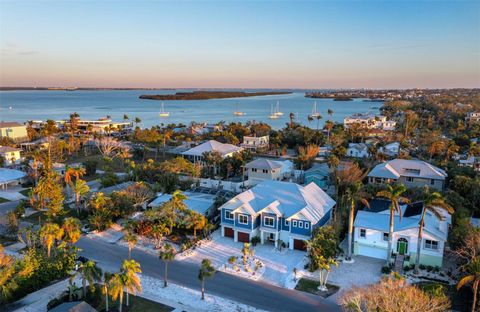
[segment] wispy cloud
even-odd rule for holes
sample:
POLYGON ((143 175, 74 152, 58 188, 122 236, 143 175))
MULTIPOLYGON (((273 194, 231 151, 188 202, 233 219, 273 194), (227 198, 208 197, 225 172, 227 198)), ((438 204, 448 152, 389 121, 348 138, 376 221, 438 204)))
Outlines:
POLYGON ((39 53, 37 50, 29 49, 13 42, 7 42, 1 47, 0 52, 0 54, 5 56, 10 55, 14 55, 27 56, 34 55, 39 53))

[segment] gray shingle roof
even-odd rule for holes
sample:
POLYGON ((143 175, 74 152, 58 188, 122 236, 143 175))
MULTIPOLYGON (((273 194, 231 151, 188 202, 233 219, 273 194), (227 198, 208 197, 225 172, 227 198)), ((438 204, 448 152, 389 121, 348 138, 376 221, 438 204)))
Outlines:
POLYGON ((431 179, 444 180, 447 176, 445 171, 428 163, 424 161, 415 159, 411 160, 401 159, 395 159, 378 165, 373 168, 368 175, 370 177, 375 177, 393 179, 397 179, 401 176, 410 177, 415 177, 431 179))

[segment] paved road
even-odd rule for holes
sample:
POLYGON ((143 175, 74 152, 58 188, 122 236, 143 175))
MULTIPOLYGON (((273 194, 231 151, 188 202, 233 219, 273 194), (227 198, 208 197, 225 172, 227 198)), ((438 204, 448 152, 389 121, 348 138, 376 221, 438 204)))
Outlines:
MULTIPOLYGON (((310 294, 271 285, 267 283, 252 281, 221 272, 217 272, 214 277, 206 281, 206 292, 262 309, 272 311, 340 311, 339 307, 332 302, 310 294)), ((126 258, 128 253, 125 247, 100 241, 82 237, 76 245, 82 249, 80 254, 96 261, 102 266, 118 270, 122 261, 126 258)), ((198 272, 198 265, 174 260, 169 266, 169 280, 177 284, 194 289, 199 289, 198 272)), ((157 257, 134 249, 131 256, 141 264, 143 274, 159 279, 163 277, 163 264, 157 257)))

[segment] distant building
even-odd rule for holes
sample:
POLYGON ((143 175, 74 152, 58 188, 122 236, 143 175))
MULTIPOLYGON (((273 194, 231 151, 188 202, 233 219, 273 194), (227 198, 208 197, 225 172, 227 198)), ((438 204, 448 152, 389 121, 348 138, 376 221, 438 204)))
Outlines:
POLYGON ((311 168, 306 171, 305 170, 304 176, 305 184, 307 185, 313 182, 314 183, 319 187, 323 189, 323 190, 327 190, 329 183, 330 171, 329 167, 327 163, 315 163, 311 168))
POLYGON ((368 179, 369 183, 379 184, 392 183, 401 183, 410 188, 413 187, 421 187, 428 186, 431 188, 439 190, 443 190, 445 185, 445 180, 447 176, 445 171, 424 161, 418 160, 395 159, 379 164, 373 168, 368 175, 368 179))
POLYGON ((0 157, 4 159, 3 160, 4 166, 11 166, 21 164, 19 163, 23 160, 20 154, 20 149, 7 146, 0 146, 0 157))
POLYGON ((250 181, 250 185, 254 185, 266 180, 271 180, 280 181, 290 177, 293 169, 293 163, 288 160, 283 161, 275 160, 264 158, 258 158, 246 164, 245 168, 248 179, 250 181))
POLYGON ((8 138, 15 142, 23 142, 28 140, 28 136, 26 126, 21 124, 17 122, 0 122, 0 138, 8 138))
POLYGON ((243 142, 240 146, 246 149, 254 150, 262 148, 268 148, 269 146, 269 137, 268 135, 266 136, 262 136, 258 137, 254 136, 244 136, 243 138, 243 142))
POLYGON ((386 116, 370 114, 354 114, 354 115, 344 118, 344 124, 345 128, 347 128, 354 124, 356 124, 363 128, 368 129, 378 129, 387 131, 391 131, 395 130, 396 122, 391 120, 387 120, 386 116))
POLYGON ((203 157, 204 153, 209 152, 218 152, 222 158, 230 157, 235 153, 239 152, 243 150, 243 148, 230 144, 225 144, 214 140, 210 140, 203 143, 186 151, 182 152, 183 156, 193 162, 203 162, 203 157))
POLYGON ((469 112, 466 117, 465 119, 467 123, 476 123, 480 122, 480 112, 469 112))
POLYGON ((400 148, 400 143, 398 142, 392 142, 394 143, 390 143, 384 146, 379 148, 378 151, 380 153, 391 157, 395 157, 398 156, 400 148))
POLYGON ((131 128, 132 124, 129 122, 114 122, 108 118, 101 118, 97 120, 88 120, 78 119, 77 126, 79 130, 88 131, 91 129, 90 131, 96 133, 105 133, 110 132, 110 128, 115 132, 127 129, 127 128, 131 128))
POLYGON ((474 171, 479 172, 480 172, 480 157, 472 156, 467 156, 463 157, 460 157, 458 160, 458 165, 462 167, 469 167, 474 169, 474 171))
POLYGON ((328 145, 327 146, 323 146, 319 147, 318 157, 327 157, 332 153, 333 149, 333 147, 328 145))
POLYGON ((346 156, 350 157, 359 158, 366 158, 370 156, 368 150, 368 146, 364 143, 349 143, 349 145, 346 151, 346 156))

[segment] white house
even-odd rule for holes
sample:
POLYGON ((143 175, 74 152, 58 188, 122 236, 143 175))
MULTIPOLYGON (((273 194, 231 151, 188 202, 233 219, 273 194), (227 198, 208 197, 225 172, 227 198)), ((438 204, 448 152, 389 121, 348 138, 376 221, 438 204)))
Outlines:
POLYGON ((239 152, 243 150, 243 148, 230 144, 225 144, 214 140, 210 140, 205 142, 182 153, 182 155, 188 159, 193 162, 203 162, 203 157, 204 153, 209 152, 218 152, 222 158, 230 157, 235 153, 239 152))
POLYGON ((21 149, 11 147, 7 146, 0 146, 0 157, 4 159, 3 160, 4 166, 11 166, 21 164, 19 163, 23 160, 20 154, 21 149))
POLYGON ((26 126, 21 124, 17 122, 2 122, 4 121, 0 122, 0 138, 8 138, 14 141, 15 142, 21 142, 26 141, 28 140, 28 136, 26 128, 26 126))
POLYGON ((393 142, 379 148, 378 151, 380 153, 391 157, 395 157, 398 156, 400 148, 400 143, 398 142, 393 142))
MULTIPOLYGON (((382 206, 386 209, 381 211, 376 211, 376 205, 374 200, 370 202, 371 210, 367 209, 358 211, 354 224, 354 254, 387 260, 387 250, 389 230, 389 221, 390 217, 388 207, 390 202, 383 200, 379 200, 378 206, 382 206)), ((402 219, 397 213, 394 217, 394 227, 392 251, 394 255, 399 255, 404 256, 404 266, 415 262, 417 251, 419 224, 420 217, 424 208, 422 201, 408 205, 402 205, 402 219)), ((438 208, 443 217, 442 221, 428 210, 426 215, 420 257, 420 263, 425 265, 442 266, 444 249, 448 236, 448 229, 451 222, 451 217, 445 210, 438 208)))
POLYGON ((248 179, 250 181, 250 185, 254 185, 266 180, 271 180, 280 181, 286 179, 290 177, 293 169, 293 164, 291 161, 287 160, 282 161, 264 158, 258 158, 246 164, 245 168, 248 179))
POLYGON ((349 145, 346 152, 346 156, 350 157, 361 158, 365 158, 369 157, 368 146, 364 143, 349 143, 349 145))
POLYGON ((0 189, 5 189, 10 186, 13 186, 21 184, 23 182, 27 175, 25 172, 17 170, 4 168, 0 168, 0 189))
POLYGON ((261 148, 268 148, 269 144, 269 136, 267 135, 265 136, 259 136, 261 137, 253 136, 244 136, 243 138, 243 142, 240 146, 246 149, 255 150, 261 148))
POLYGON ((344 118, 344 127, 347 128, 355 124, 363 128, 368 129, 376 129, 380 130, 391 131, 395 130, 396 122, 392 120, 387 120, 386 116, 371 114, 355 114, 348 117, 344 118))
POLYGON ((230 237, 236 242, 250 242, 253 237, 258 236, 262 244, 272 242, 276 247, 282 242, 291 249, 305 250, 305 243, 311 236, 313 229, 324 225, 329 221, 332 209, 337 203, 313 182, 303 187, 293 182, 264 181, 252 188, 236 196, 220 207, 222 236, 230 237))

